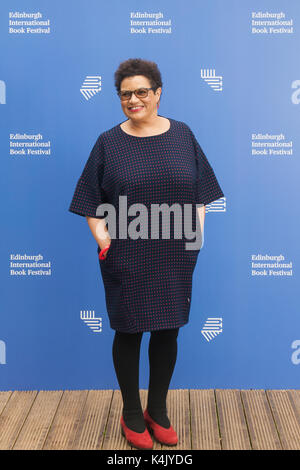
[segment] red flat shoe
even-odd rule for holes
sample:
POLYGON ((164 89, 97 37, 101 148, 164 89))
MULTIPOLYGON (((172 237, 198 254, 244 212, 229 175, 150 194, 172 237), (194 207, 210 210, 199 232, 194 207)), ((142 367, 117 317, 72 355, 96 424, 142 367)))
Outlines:
POLYGON ((121 431, 123 435, 131 445, 139 449, 152 449, 153 447, 153 442, 149 433, 146 426, 145 432, 141 433, 135 432, 129 429, 126 425, 124 421, 123 416, 121 416, 121 431))
POLYGON ((171 425, 168 429, 161 426, 152 419, 146 409, 144 413, 144 417, 146 424, 151 432, 152 431, 154 436, 156 440, 163 444, 170 445, 176 445, 178 441, 178 437, 175 431, 171 425))

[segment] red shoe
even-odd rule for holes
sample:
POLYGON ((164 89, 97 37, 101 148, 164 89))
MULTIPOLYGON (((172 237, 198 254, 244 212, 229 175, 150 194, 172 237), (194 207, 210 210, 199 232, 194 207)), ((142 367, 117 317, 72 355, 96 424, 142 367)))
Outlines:
POLYGON ((171 426, 167 429, 161 426, 152 419, 146 409, 144 413, 144 417, 146 424, 151 432, 153 432, 153 434, 156 440, 163 444, 170 445, 176 445, 178 441, 178 438, 176 433, 172 426, 171 426))
POLYGON ((146 426, 145 432, 141 433, 135 432, 129 429, 126 425, 124 421, 123 416, 121 416, 121 431, 123 435, 131 445, 139 449, 152 449, 153 447, 153 442, 149 433, 146 426))

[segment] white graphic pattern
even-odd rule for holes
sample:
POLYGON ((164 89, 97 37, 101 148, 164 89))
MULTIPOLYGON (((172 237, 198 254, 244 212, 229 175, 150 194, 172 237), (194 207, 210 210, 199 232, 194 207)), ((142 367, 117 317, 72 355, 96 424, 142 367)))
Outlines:
POLYGON ((222 81, 223 77, 221 76, 216 76, 215 73, 215 69, 201 69, 201 79, 202 77, 207 84, 215 91, 222 91, 222 87, 223 83, 222 81))
POLYGON ((6 364, 6 343, 4 341, 0 340, 0 364, 6 364))
POLYGON ((205 212, 225 212, 226 210, 226 198, 224 197, 212 202, 205 206, 205 212))
POLYGON ((100 91, 101 91, 101 76, 87 76, 84 81, 82 87, 81 85, 80 91, 86 100, 88 100, 93 96, 100 91))
POLYGON ((102 322, 100 317, 95 317, 95 311, 85 311, 81 310, 80 313, 80 317, 87 325, 94 332, 98 332, 102 331, 102 322))
POLYGON ((0 80, 0 104, 6 104, 6 85, 4 81, 2 80, 0 80))
POLYGON ((215 337, 223 331, 222 328, 222 318, 207 318, 207 319, 201 331, 201 332, 207 341, 209 341, 215 337))

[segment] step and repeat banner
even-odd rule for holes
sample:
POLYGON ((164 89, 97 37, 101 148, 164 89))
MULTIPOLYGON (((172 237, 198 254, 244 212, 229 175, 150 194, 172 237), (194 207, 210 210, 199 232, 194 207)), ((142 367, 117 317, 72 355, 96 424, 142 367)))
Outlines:
MULTIPOLYGON (((68 211, 77 181, 99 134, 126 120, 114 84, 114 74, 120 63, 132 57, 154 61, 160 68, 163 84, 159 115, 186 123, 191 128, 213 168, 225 196, 206 206, 204 243, 194 272, 189 323, 179 330, 177 361, 170 388, 299 388, 300 379, 299 222, 300 69, 299 64, 300 32, 300 4, 298 0, 186 0, 125 0, 89 0, 85 3, 67 0, 2 0, 0 7, 0 114, 2 240, 1 247, 0 390, 61 389, 118 389, 112 358, 112 342, 115 331, 110 328, 95 241, 85 218, 68 211)), ((140 388, 149 388, 148 342, 151 332, 145 332, 142 340, 140 364, 140 388)))

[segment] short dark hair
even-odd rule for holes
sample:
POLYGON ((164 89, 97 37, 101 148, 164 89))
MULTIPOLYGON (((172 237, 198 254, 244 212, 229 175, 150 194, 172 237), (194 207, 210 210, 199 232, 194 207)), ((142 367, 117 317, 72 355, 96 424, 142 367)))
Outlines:
POLYGON ((155 92, 158 87, 162 87, 162 83, 161 74, 156 63, 151 61, 140 59, 142 58, 130 58, 120 64, 114 75, 115 81, 115 87, 119 93, 122 80, 128 77, 138 75, 142 75, 149 79, 151 86, 155 88, 155 92))

